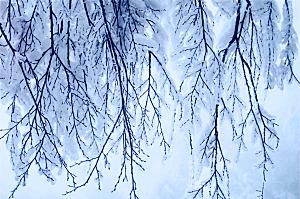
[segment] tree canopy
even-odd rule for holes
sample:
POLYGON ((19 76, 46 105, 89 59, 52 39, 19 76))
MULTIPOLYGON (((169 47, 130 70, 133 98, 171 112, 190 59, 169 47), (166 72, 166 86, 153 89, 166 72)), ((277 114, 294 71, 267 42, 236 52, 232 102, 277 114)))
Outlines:
POLYGON ((229 161, 222 145, 222 136, 231 137, 239 152, 246 148, 245 137, 249 134, 253 135, 259 145, 257 152, 257 163, 262 174, 262 184, 258 186, 259 198, 263 198, 266 173, 272 164, 271 153, 278 147, 279 136, 276 130, 276 122, 262 104, 261 94, 267 90, 277 87, 283 89, 285 84, 293 81, 299 83, 293 71, 293 66, 297 52, 297 36, 293 26, 292 0, 285 0, 281 3, 274 0, 171 0, 162 1, 154 0, 1 0, 0 5, 0 96, 10 115, 9 128, 1 130, 0 139, 5 141, 11 156, 11 162, 18 182, 10 197, 11 199, 20 186, 25 184, 33 165, 37 165, 38 171, 50 181, 55 182, 55 171, 62 170, 67 174, 66 179, 70 186, 67 194, 87 185, 95 177, 100 190, 103 176, 110 163, 111 157, 118 153, 122 154, 119 173, 114 189, 123 181, 131 183, 129 198, 138 198, 136 170, 143 169, 148 156, 147 151, 152 143, 159 142, 166 156, 172 147, 172 137, 177 130, 187 135, 187 142, 192 157, 198 160, 197 166, 203 167, 203 161, 210 170, 210 176, 206 179, 194 179, 198 182, 189 191, 191 198, 230 198, 229 172, 228 167, 229 161), (75 168, 83 165, 89 166, 84 182, 77 181, 75 168), (230 123, 230 129, 223 127, 226 122, 230 123))

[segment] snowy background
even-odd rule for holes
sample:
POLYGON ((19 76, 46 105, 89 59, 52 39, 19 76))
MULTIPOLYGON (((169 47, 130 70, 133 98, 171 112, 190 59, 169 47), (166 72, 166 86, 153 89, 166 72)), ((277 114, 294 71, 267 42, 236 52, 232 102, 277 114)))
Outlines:
MULTIPOLYGON (((265 95, 265 103, 267 110, 275 116, 279 125, 278 130, 280 138, 280 145, 277 151, 273 154, 274 168, 270 170, 267 177, 266 192, 265 199, 300 199, 300 125, 300 108, 299 104, 300 96, 300 85, 286 85, 284 91, 275 89, 265 95)), ((173 149, 171 155, 167 160, 163 160, 163 155, 158 145, 152 147, 150 157, 145 165, 146 170, 137 176, 138 190, 141 199, 179 199, 184 198, 190 183, 190 164, 188 147, 185 146, 185 137, 183 133, 176 132, 174 138, 173 149)), ((43 177, 36 172, 30 173, 26 186, 19 189, 15 196, 18 199, 42 199, 52 198, 50 199, 70 198, 74 199, 81 198, 94 198, 113 199, 128 198, 130 183, 121 183, 115 192, 111 193, 119 170, 114 169, 113 164, 111 170, 106 172, 103 181, 102 191, 97 190, 96 184, 91 183, 87 186, 67 196, 62 195, 68 188, 65 182, 65 178, 64 174, 58 177, 56 184, 52 185, 43 177)), ((230 166, 231 174, 230 182, 231 186, 231 197, 234 199, 253 199, 258 194, 254 191, 259 188, 261 181, 260 171, 253 164, 256 160, 250 143, 247 151, 241 154, 238 162, 231 162, 230 166)), ((7 198, 16 183, 14 179, 14 174, 11 168, 8 151, 5 146, 3 139, 0 143, 0 199, 7 198)), ((295 26, 297 33, 300 33, 300 14, 297 10, 300 6, 300 1, 293 1, 294 5, 294 14, 295 26)), ((0 106, 0 128, 6 128, 8 121, 8 117, 5 112, 5 107, 0 106)), ((300 57, 295 64, 295 72, 298 78, 300 77, 300 57)), ((237 147, 233 146, 231 150, 235 151, 237 147)))

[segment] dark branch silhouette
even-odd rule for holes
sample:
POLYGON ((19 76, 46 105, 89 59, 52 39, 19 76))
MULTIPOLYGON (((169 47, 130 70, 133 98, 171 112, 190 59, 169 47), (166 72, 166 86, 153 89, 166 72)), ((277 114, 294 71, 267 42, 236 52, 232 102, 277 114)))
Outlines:
POLYGON ((16 175, 17 183, 9 197, 13 198, 20 186, 25 185, 33 165, 37 165, 38 171, 50 181, 55 183, 55 169, 64 170, 69 187, 65 194, 69 194, 87 185, 96 177, 98 189, 101 190, 102 177, 110 166, 112 157, 119 151, 122 157, 119 163, 118 177, 112 190, 117 190, 120 183, 126 181, 130 184, 129 198, 140 198, 136 177, 139 171, 144 170, 148 155, 149 146, 158 141, 165 155, 170 151, 173 131, 184 131, 188 137, 191 156, 201 162, 209 162, 206 166, 210 171, 208 178, 202 180, 200 175, 192 179, 197 182, 189 191, 191 197, 230 198, 230 172, 228 168, 230 161, 223 145, 222 135, 231 136, 240 151, 247 147, 245 135, 252 134, 257 138, 259 146, 255 152, 258 159, 256 163, 262 172, 262 185, 258 196, 263 199, 267 173, 272 163, 271 153, 278 147, 279 137, 276 131, 276 122, 264 107, 260 92, 276 87, 283 88, 286 81, 300 83, 293 70, 297 49, 297 38, 293 25, 293 13, 291 0, 284 0, 282 14, 276 0, 264 0, 260 3, 250 0, 225 1, 213 0, 214 8, 204 0, 183 1, 179 0, 169 0, 165 2, 150 0, 62 0, 56 1, 26 0, 3 0, 0 5, 0 96, 10 115, 10 122, 7 129, 1 129, 0 140, 4 140, 10 152, 13 169, 16 175), (75 171, 81 167, 89 167, 84 180, 79 180, 75 171), (173 123, 180 122, 182 129, 167 129, 168 125, 163 118, 171 119, 173 123), (219 20, 230 22, 219 34, 219 20), (230 122, 231 130, 223 128, 226 121, 230 122), (205 123, 209 130, 205 132, 205 123))

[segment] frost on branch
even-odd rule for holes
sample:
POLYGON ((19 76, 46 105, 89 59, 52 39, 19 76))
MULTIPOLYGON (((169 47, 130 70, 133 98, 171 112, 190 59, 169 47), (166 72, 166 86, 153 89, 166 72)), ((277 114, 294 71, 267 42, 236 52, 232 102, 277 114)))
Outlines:
MULTIPOLYGON (((284 81, 286 78, 290 83, 292 80, 296 80, 298 84, 299 83, 300 83, 293 71, 293 65, 296 58, 296 55, 298 51, 297 45, 296 45, 298 40, 297 37, 295 30, 293 26, 293 16, 292 1, 288 0, 285 0, 284 3, 283 10, 282 31, 282 38, 281 42, 283 46, 283 49, 280 56, 281 60, 280 66, 281 74, 280 72, 281 81, 284 81)), ((283 87, 283 82, 281 82, 281 86, 283 87)))
POLYGON ((209 162, 210 173, 204 181, 200 183, 199 187, 190 192, 193 196, 193 198, 197 198, 199 196, 207 198, 217 198, 224 199, 230 196, 228 191, 229 183, 229 174, 227 166, 227 160, 224 155, 221 144, 219 134, 222 132, 219 132, 219 127, 218 123, 220 119, 219 116, 219 107, 218 103, 215 107, 215 111, 211 123, 211 127, 201 143, 200 158, 201 162, 205 161, 209 162))
POLYGON ((101 172, 109 165, 111 154, 121 151, 123 157, 120 166, 119 176, 116 180, 115 190, 120 182, 125 180, 131 183, 130 198, 137 198, 135 175, 136 169, 142 169, 147 155, 144 150, 145 145, 150 145, 154 140, 160 142, 166 154, 170 148, 161 119, 161 107, 167 107, 168 103, 163 97, 164 92, 174 98, 178 95, 165 67, 165 49, 157 42, 158 38, 163 39, 165 35, 159 24, 159 16, 162 12, 158 5, 150 1, 134 1, 130 0, 110 1, 1 1, 0 41, 1 77, 1 98, 9 104, 8 110, 12 118, 8 129, 2 130, 1 138, 6 140, 18 182, 16 188, 12 191, 11 198, 19 186, 25 183, 33 164, 37 165, 41 174, 51 181, 55 181, 53 173, 57 169, 65 169, 70 186, 68 193, 86 185, 91 179, 96 177, 100 189, 101 172), (84 182, 79 183, 70 165, 89 165, 90 169, 84 182))
POLYGON ((10 123, 7 129, 1 130, 0 139, 6 141, 7 147, 11 154, 11 162, 16 175, 17 184, 10 197, 13 197, 18 188, 25 184, 33 164, 37 165, 38 171, 50 181, 55 182, 56 170, 64 171, 70 187, 66 194, 73 192, 95 179, 100 190, 105 169, 109 169, 114 155, 120 154, 121 158, 117 177, 113 191, 117 189, 120 182, 128 181, 130 185, 129 198, 138 198, 136 175, 139 170, 144 170, 144 164, 148 157, 146 147, 157 141, 166 155, 170 149, 169 134, 166 130, 163 117, 177 119, 183 127, 177 131, 184 131, 187 135, 192 158, 200 162, 198 166, 205 167, 210 171, 204 180, 196 173, 189 192, 190 197, 230 198, 230 172, 228 168, 229 161, 223 138, 230 136, 237 145, 239 152, 247 147, 246 135, 250 133, 256 138, 258 165, 262 172, 262 188, 259 192, 259 197, 263 198, 267 171, 273 163, 271 159, 271 152, 277 148, 279 140, 274 119, 264 108, 261 98, 261 91, 278 87, 283 88, 284 81, 298 80, 293 71, 293 65, 297 51, 297 39, 293 24, 293 14, 291 0, 284 0, 282 14, 276 0, 215 0, 211 1, 199 0, 177 0, 162 2, 155 0, 78 0, 74 1, 60 0, 55 1, 47 0, 2 0, 0 4, 0 87, 1 100, 7 105, 10 116, 10 123), (181 74, 175 77, 168 64, 169 35, 173 50, 172 64, 176 62, 181 74), (84 167, 89 168, 83 181, 78 180, 75 170, 84 167), (162 17, 171 17, 168 24, 161 22, 162 17), (223 128, 226 122, 230 123, 231 130, 223 128), (204 125, 208 123, 208 131, 204 130, 204 125), (176 107, 174 112, 170 111, 170 107, 176 107))
MULTIPOLYGON (((291 7, 291 2, 286 0, 283 9, 283 20, 289 23, 281 22, 285 25, 280 29, 280 14, 278 4, 275 0, 264 0, 212 1, 217 9, 215 18, 211 13, 206 1, 177 1, 177 23, 175 27, 179 41, 178 45, 180 50, 181 58, 179 65, 185 73, 182 79, 180 90, 184 97, 181 103, 181 118, 183 126, 187 126, 190 137, 190 147, 195 159, 203 159, 203 154, 209 159, 211 171, 208 180, 199 185, 197 177, 193 177, 196 182, 190 193, 195 197, 229 198, 231 194, 224 192, 229 176, 226 164, 226 150, 222 149, 222 139, 217 137, 213 132, 224 133, 216 126, 212 127, 211 133, 199 136, 202 131, 193 124, 202 120, 204 124, 211 120, 201 115, 201 109, 211 114, 207 116, 215 118, 219 115, 219 125, 226 121, 230 122, 233 142, 237 143, 239 152, 246 147, 246 135, 250 129, 259 144, 259 148, 256 154, 259 160, 257 166, 262 170, 262 185, 258 195, 262 199, 266 180, 266 173, 272 164, 271 154, 278 146, 279 138, 275 129, 277 125, 272 117, 264 110, 260 96, 261 90, 274 88, 276 86, 282 87, 282 81, 288 73, 291 78, 295 78, 293 70, 287 66, 295 60, 296 36, 292 24, 291 7), (221 25, 218 21, 222 21, 223 27, 215 27, 216 30, 221 30, 223 34, 214 33, 214 26, 221 25), (219 175, 220 164, 227 175, 219 175), (285 47, 281 48, 283 42, 285 47)), ((201 168, 207 166, 200 164, 201 168)))

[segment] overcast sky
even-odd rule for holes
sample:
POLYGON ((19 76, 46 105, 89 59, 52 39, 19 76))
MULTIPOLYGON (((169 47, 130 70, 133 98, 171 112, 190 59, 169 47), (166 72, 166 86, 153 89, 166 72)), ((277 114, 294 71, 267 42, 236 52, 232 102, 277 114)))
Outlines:
MULTIPOLYGON (((276 116, 279 126, 278 130, 280 134, 280 146, 278 150, 274 155, 274 168, 270 170, 267 184, 266 199, 300 199, 300 168, 299 164, 300 160, 299 150, 300 138, 300 108, 299 104, 300 96, 300 87, 295 85, 287 85, 284 91, 276 90, 265 95, 267 109, 276 116), (276 195, 274 194, 276 189, 276 195)), ((154 146, 153 156, 146 165, 146 171, 141 173, 137 180, 139 184, 138 188, 142 194, 141 199, 178 199, 183 198, 188 184, 189 184, 188 171, 190 167, 187 159, 188 153, 187 149, 181 144, 182 136, 177 136, 175 140, 175 146, 171 157, 163 162, 161 156, 157 155, 162 153, 154 146)), ((16 199, 48 199, 46 198, 57 199, 70 198, 75 199, 94 198, 99 197, 103 199, 127 199, 129 191, 124 184, 121 184, 118 190, 113 194, 109 192, 112 188, 116 178, 111 178, 115 173, 113 169, 105 175, 103 187, 103 191, 99 192, 96 188, 96 184, 92 184, 75 192, 76 193, 66 196, 61 196, 67 188, 65 181, 65 176, 58 177, 55 186, 48 183, 45 177, 41 177, 36 172, 30 173, 26 187, 21 187, 16 194, 16 199)), ((258 184, 252 175, 255 170, 246 169, 251 158, 244 155, 240 158, 239 171, 233 174, 233 179, 238 179, 238 183, 231 180, 232 189, 233 191, 232 196, 234 199, 245 198, 253 198, 253 193, 258 184)), ((10 190, 14 188, 15 181, 13 172, 11 168, 8 153, 2 140, 0 146, 0 199, 8 197, 10 190)), ((300 34, 300 14, 297 8, 300 8, 300 1, 294 0, 294 16, 296 31, 300 34)), ((7 124, 8 118, 5 114, 5 107, 0 107, 0 128, 5 128, 7 124)), ((295 67, 296 74, 300 79, 300 60, 298 57, 295 67)))

